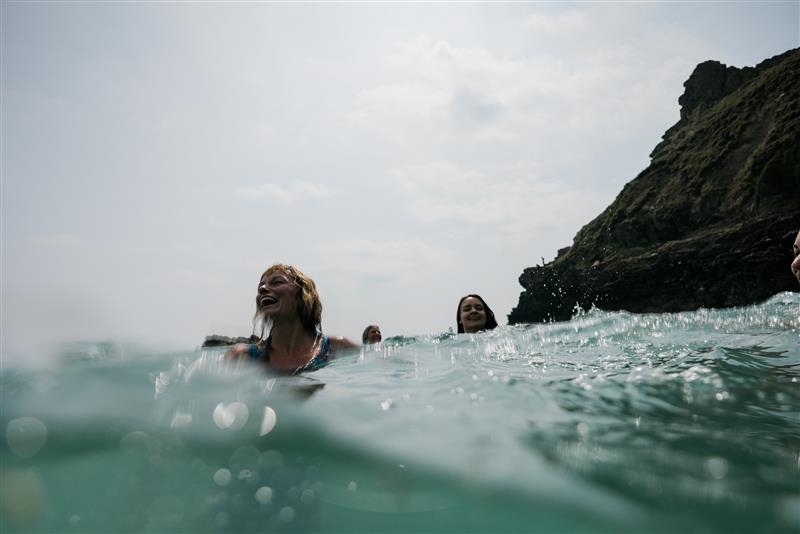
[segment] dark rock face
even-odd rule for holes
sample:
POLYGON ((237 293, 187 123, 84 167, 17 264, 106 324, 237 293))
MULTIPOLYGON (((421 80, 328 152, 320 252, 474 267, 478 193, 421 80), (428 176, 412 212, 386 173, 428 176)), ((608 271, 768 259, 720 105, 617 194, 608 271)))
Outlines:
POLYGON ((560 250, 556 259, 543 267, 526 268, 519 280, 525 290, 509 316, 510 323, 569 319, 577 307, 642 312, 664 312, 744 305, 763 300, 778 292, 799 289, 789 269, 792 243, 800 225, 800 48, 770 59, 753 68, 739 69, 711 61, 699 64, 685 85, 680 121, 668 130, 651 155, 651 165, 625 186, 614 202, 601 214, 577 233, 572 246, 560 250))

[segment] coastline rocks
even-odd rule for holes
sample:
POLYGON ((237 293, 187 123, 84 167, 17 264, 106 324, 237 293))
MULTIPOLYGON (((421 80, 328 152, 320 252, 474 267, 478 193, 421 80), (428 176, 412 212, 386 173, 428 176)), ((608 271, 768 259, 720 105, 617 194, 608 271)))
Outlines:
POLYGON ((556 259, 545 265, 525 269, 519 279, 524 291, 508 318, 511 323, 569 319, 578 308, 589 309, 593 304, 602 309, 638 312, 671 312, 707 307, 741 306, 761 301, 778 292, 799 289, 789 270, 791 246, 800 224, 800 49, 794 49, 749 68, 739 69, 711 61, 699 64, 685 84, 686 91, 680 99, 681 119, 669 129, 651 155, 651 164, 627 185, 607 209, 578 232, 571 246, 560 250, 556 259))

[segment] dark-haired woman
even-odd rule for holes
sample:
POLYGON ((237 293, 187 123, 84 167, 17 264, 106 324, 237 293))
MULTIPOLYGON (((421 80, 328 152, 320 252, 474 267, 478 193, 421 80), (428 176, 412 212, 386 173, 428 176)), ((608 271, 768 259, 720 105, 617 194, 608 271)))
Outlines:
POLYGON ((261 340, 254 344, 237 344, 227 352, 228 357, 245 357, 265 363, 270 369, 279 373, 290 374, 319 369, 327 364, 339 350, 359 347, 354 342, 342 337, 330 337, 322 334, 321 323, 322 306, 314 281, 294 266, 282 264, 274 264, 261 275, 257 292, 255 322, 261 322, 261 340))
POLYGON ((457 312, 457 329, 458 333, 473 333, 485 330, 491 330, 498 326, 493 312, 481 297, 476 294, 470 294, 461 298, 458 305, 457 312))
POLYGON ((379 325, 368 325, 365 329, 362 334, 362 341, 364 345, 378 343, 382 341, 382 336, 379 325))

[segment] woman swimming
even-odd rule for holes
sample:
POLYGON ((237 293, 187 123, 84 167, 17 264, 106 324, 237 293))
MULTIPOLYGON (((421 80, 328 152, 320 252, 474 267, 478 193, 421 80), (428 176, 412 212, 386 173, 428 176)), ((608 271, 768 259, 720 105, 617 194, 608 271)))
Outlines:
POLYGON ((337 351, 359 346, 344 337, 331 337, 323 335, 321 325, 322 306, 314 281, 294 266, 282 264, 274 264, 261 275, 257 291, 255 321, 261 323, 260 342, 252 344, 236 344, 225 354, 232 358, 249 356, 250 359, 265 363, 271 369, 279 373, 292 374, 321 368, 334 358, 337 351))
POLYGON ((368 325, 363 332, 362 336, 362 340, 363 344, 370 344, 377 343, 381 342, 382 338, 380 329, 378 325, 368 325))
POLYGON ((457 329, 458 333, 474 333, 483 330, 491 330, 498 326, 494 315, 492 311, 482 298, 476 294, 470 294, 461 298, 458 305, 457 312, 457 329))

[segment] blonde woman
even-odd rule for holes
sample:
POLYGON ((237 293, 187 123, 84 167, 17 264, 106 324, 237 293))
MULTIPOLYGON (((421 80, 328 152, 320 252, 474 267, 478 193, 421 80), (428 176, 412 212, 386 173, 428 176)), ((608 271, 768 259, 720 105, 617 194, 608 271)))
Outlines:
POLYGON ((282 264, 276 264, 269 267, 262 275, 257 289, 255 323, 261 323, 260 342, 252 344, 237 344, 228 351, 228 357, 246 357, 264 363, 273 371, 285 374, 295 374, 318 369, 327 365, 341 350, 359 347, 354 342, 342 337, 329 337, 322 333, 321 323, 322 305, 314 281, 294 266, 282 264))

